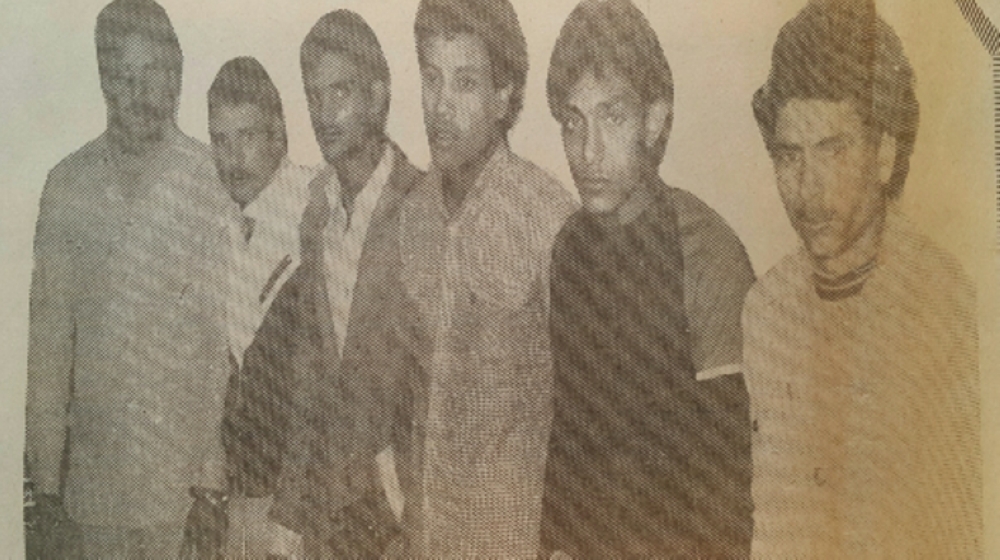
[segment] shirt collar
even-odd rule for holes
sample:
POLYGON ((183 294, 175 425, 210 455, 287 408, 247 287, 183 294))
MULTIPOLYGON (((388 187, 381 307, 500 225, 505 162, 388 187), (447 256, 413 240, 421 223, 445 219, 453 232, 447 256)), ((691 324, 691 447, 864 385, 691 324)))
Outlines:
POLYGON ((276 169, 270 182, 242 211, 242 216, 258 220, 265 219, 274 214, 281 205, 288 204, 291 200, 292 193, 287 192, 294 187, 288 177, 291 166, 290 161, 285 156, 276 169))
MULTIPOLYGON (((385 142, 382 156, 365 185, 355 198, 353 211, 350 221, 353 228, 355 224, 367 224, 376 207, 381 195, 391 176, 394 168, 395 152, 391 143, 385 142)), ((341 197, 341 187, 336 171, 328 168, 328 178, 324 186, 327 197, 335 214, 342 214, 346 217, 341 197)))
MULTIPOLYGON (((471 189, 466 195, 461 207, 455 215, 456 220, 462 216, 474 213, 481 201, 483 193, 497 183, 497 176, 499 172, 508 166, 511 155, 507 142, 501 141, 497 146, 478 175, 471 189)), ((442 172, 434 166, 433 161, 427 175, 426 185, 430 187, 432 192, 427 193, 435 200, 441 214, 447 220, 448 213, 445 208, 442 188, 442 172)))
POLYGON ((388 142, 384 148, 382 157, 365 186, 355 200, 351 223, 368 223, 371 216, 392 173, 394 165, 394 152, 388 142))

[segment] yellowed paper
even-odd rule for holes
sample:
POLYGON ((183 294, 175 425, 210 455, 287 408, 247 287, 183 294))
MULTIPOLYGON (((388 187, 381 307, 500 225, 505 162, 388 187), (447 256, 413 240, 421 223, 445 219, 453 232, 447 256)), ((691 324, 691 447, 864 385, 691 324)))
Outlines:
MULTIPOLYGON (((3 171, 4 197, 0 209, 0 256, 4 293, 0 314, 0 366, 3 378, 0 453, 0 552, 14 558, 24 551, 21 512, 21 487, 29 286, 32 263, 32 240, 40 193, 50 168, 104 130, 105 114, 95 59, 94 22, 104 0, 7 0, 0 21, 0 167, 3 171)), ((994 152, 994 63, 954 0, 878 0, 878 10, 900 37, 915 71, 922 118, 902 203, 903 211, 934 240, 957 257, 977 288, 984 465, 985 558, 1000 558, 1000 384, 995 371, 1000 363, 1000 300, 997 252, 997 165, 994 152)), ((672 69, 675 87, 674 123, 661 173, 667 183, 693 192, 723 216, 743 242, 759 277, 799 245, 776 190, 773 168, 751 111, 751 95, 767 79, 771 50, 780 27, 804 5, 804 0, 635 0, 655 28, 672 69)), ((429 157, 420 104, 420 78, 412 33, 417 0, 297 0, 286 4, 259 0, 163 0, 185 52, 179 123, 184 133, 208 142, 206 92, 221 64, 234 56, 251 55, 262 61, 282 94, 289 132, 290 158, 299 164, 318 165, 322 161, 309 122, 299 65, 299 44, 318 17, 335 8, 349 8, 361 14, 378 34, 392 73, 392 103, 387 132, 420 168, 427 168, 429 157)), ((527 40, 530 64, 524 111, 511 134, 511 149, 555 175, 576 197, 557 125, 548 111, 544 81, 556 35, 577 0, 513 1, 527 40)), ((981 5, 993 22, 1000 25, 1000 4, 986 0, 981 5)))

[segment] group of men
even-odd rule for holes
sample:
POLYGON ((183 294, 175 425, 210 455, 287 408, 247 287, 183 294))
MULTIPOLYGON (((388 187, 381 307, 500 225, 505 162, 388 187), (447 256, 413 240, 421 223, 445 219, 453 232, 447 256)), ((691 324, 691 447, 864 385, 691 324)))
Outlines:
POLYGON ((803 246, 757 282, 742 243, 719 216, 691 193, 665 185, 657 176, 673 122, 673 80, 656 32, 631 0, 582 0, 561 28, 548 68, 547 94, 582 207, 548 173, 512 152, 507 139, 523 105, 528 66, 526 41, 510 0, 420 0, 414 28, 431 167, 419 171, 386 135, 392 76, 377 36, 359 14, 342 9, 322 16, 300 46, 301 71, 311 122, 326 165, 317 170, 290 163, 281 96, 260 62, 245 56, 223 64, 208 92, 210 151, 176 127, 183 55, 168 16, 153 0, 113 0, 96 19, 97 54, 108 119, 106 132, 53 168, 43 192, 36 236, 28 371, 27 466, 36 487, 37 553, 46 558, 350 558, 361 557, 686 558, 971 557, 981 553, 976 326, 972 288, 955 261, 916 231, 897 210, 918 126, 913 72, 897 37, 866 0, 813 0, 780 31, 769 77, 751 104, 775 167, 778 189, 803 246))

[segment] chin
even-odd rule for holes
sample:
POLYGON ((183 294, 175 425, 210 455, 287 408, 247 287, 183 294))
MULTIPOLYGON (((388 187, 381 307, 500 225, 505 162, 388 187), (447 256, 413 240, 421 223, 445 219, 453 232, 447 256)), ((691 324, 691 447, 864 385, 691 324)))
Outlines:
POLYGON ((607 214, 616 211, 618 207, 613 201, 602 197, 588 199, 584 198, 581 202, 584 209, 588 212, 594 214, 607 214))
POLYGON ((462 165, 462 163, 457 155, 450 151, 444 150, 431 150, 432 158, 434 166, 443 171, 453 171, 459 169, 462 165))
POLYGON ((831 259, 842 253, 843 249, 842 245, 838 239, 823 236, 805 240, 804 243, 808 251, 813 258, 819 260, 831 259))

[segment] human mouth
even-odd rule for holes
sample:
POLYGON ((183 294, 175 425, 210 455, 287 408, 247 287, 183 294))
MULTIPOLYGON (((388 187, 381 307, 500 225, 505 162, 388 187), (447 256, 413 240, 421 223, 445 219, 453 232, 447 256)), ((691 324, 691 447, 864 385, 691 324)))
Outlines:
POLYGON ((610 183, 608 179, 597 177, 588 177, 577 180, 578 190, 583 194, 599 194, 607 189, 610 183))
POLYGON ((433 145, 439 147, 449 147, 457 143, 460 139, 458 132, 450 127, 433 128, 429 135, 429 142, 433 145))
POLYGON ((326 129, 318 132, 318 140, 320 144, 333 144, 339 141, 342 136, 343 136, 342 132, 336 129, 326 129))
POLYGON ((245 171, 231 171, 225 174, 225 181, 228 185, 236 187, 242 186, 251 180, 252 176, 245 171))

